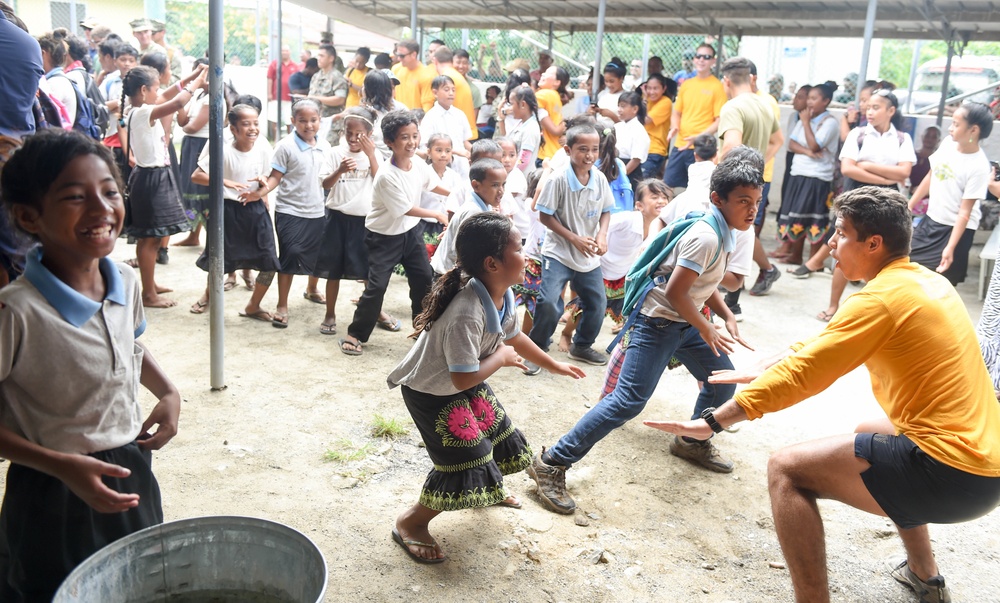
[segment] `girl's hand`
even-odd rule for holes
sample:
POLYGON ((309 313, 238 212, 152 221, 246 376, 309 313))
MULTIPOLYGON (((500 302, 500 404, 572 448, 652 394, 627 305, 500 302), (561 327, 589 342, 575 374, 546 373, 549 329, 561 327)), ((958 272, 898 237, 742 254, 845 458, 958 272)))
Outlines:
POLYGON ((849 124, 857 122, 859 110, 852 105, 847 109, 846 116, 847 121, 849 124))
POLYGON ((754 351, 754 348, 752 347, 740 336, 737 323, 735 317, 725 321, 726 329, 735 341, 739 343, 748 350, 754 351))
POLYGON ((127 468, 101 461, 89 456, 77 454, 67 454, 63 470, 56 476, 75 494, 99 513, 121 513, 137 506, 140 498, 137 494, 119 493, 103 483, 102 476, 121 478, 128 477, 131 472, 127 468))
MULTIPOLYGON (((193 71, 185 76, 182 80, 182 87, 184 87, 204 74, 207 80, 208 66, 203 64, 202 64, 195 67, 193 71)), ((205 80, 203 78, 202 82, 203 84, 205 80)))
POLYGON ((799 112, 800 121, 802 121, 804 126, 809 123, 811 118, 810 116, 811 114, 808 108, 799 112))
POLYGON ((528 370, 527 366, 524 364, 524 360, 516 351, 512 346, 501 344, 497 351, 495 353, 502 362, 501 367, 514 367, 522 370, 528 370))
POLYGON ((720 356, 720 351, 728 355, 732 354, 736 341, 729 335, 723 333, 710 324, 703 330, 699 330, 700 335, 716 356, 720 356))
POLYGON ((355 170, 357 167, 356 161, 353 158, 347 157, 341 163, 338 168, 337 173, 342 175, 351 171, 355 170))
POLYGON ((375 152, 376 148, 375 144, 372 138, 369 134, 362 134, 359 138, 359 142, 362 151, 366 156, 373 157, 375 152))
POLYGON ((943 273, 949 269, 953 262, 954 258, 954 250, 948 247, 946 247, 942 253, 941 261, 939 265, 936 269, 936 272, 943 273))
POLYGON ((580 367, 567 363, 556 362, 553 367, 549 369, 550 372, 557 375, 567 376, 576 379, 580 379, 586 377, 586 375, 580 367))
POLYGON ((438 222, 447 227, 449 222, 448 218, 446 214, 442 212, 434 212, 433 216, 438 222))
POLYGON ((142 434, 138 442, 138 446, 146 450, 158 450, 168 443, 177 433, 181 398, 177 392, 172 392, 161 398, 142 425, 142 434), (150 434, 149 429, 154 425, 158 425, 155 433, 150 434))

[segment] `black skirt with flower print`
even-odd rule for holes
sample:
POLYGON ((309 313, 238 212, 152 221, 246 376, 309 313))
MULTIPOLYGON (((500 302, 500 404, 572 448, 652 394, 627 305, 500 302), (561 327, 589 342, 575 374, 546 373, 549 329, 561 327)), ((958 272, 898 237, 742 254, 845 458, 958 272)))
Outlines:
POLYGON ((531 463, 533 454, 523 434, 513 426, 506 412, 487 383, 483 383, 451 396, 436 396, 401 386, 403 399, 420 433, 433 464, 421 491, 418 503, 432 510, 445 511, 490 506, 503 501, 507 496, 503 483, 503 476, 522 471, 531 463))

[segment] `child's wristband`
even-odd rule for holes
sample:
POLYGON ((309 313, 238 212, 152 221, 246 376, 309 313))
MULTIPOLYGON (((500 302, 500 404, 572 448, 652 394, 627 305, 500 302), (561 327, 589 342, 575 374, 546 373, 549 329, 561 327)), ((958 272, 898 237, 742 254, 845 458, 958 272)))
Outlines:
POLYGON ((180 81, 179 80, 176 84, 178 95, 182 90, 183 92, 183 87, 180 81))

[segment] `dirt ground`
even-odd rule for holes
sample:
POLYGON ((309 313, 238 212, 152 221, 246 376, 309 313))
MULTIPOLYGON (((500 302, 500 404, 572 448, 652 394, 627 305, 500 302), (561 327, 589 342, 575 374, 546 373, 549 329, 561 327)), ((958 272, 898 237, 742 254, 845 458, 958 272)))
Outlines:
MULTIPOLYGON (((221 514, 259 516, 290 525, 313 539, 325 555, 329 571, 326 601, 628 601, 767 602, 792 600, 791 586, 775 536, 766 486, 766 461, 773 450, 805 440, 852 431, 857 422, 880 415, 863 366, 812 400, 717 438, 720 449, 737 463, 733 475, 708 473, 668 454, 668 436, 634 421, 608 437, 568 474, 569 487, 580 508, 576 517, 549 513, 535 497, 533 482, 522 473, 508 478, 508 488, 525 501, 523 510, 492 508, 443 514, 431 527, 450 559, 439 567, 414 564, 389 537, 395 516, 414 501, 430 464, 414 429, 394 442, 371 438, 373 415, 399 418, 412 427, 398 390, 387 390, 384 377, 412 345, 404 333, 376 331, 361 358, 339 354, 336 338, 318 333, 324 309, 304 299, 305 277, 293 283, 289 329, 282 330, 237 316, 250 294, 241 287, 225 294, 226 390, 210 391, 208 317, 187 312, 205 285, 204 274, 193 265, 200 249, 172 248, 168 266, 157 266, 157 281, 175 289, 176 309, 148 310, 144 341, 181 390, 184 401, 178 437, 155 456, 154 469, 162 488, 166 520, 221 514), (360 451, 358 460, 325 461, 327 451, 360 451)), ((831 588, 835 602, 909 602, 913 596, 888 576, 886 559, 903 551, 890 521, 824 501, 831 588)), ((544 373, 533 379, 508 368, 489 380, 501 401, 535 448, 553 443, 595 402, 604 369, 587 366, 587 378, 578 382, 544 373)), ((775 351, 823 327, 813 316, 827 305, 829 274, 798 281, 785 275, 766 298, 744 295, 742 332, 758 351, 740 351, 733 359, 737 366, 775 351)), ((931 527, 939 563, 957 602, 1000 602, 1000 513, 969 524, 931 527)), ((682 368, 665 375, 641 419, 688 417, 696 396, 696 382, 682 368)), ((339 331, 346 332, 361 285, 345 281, 338 306, 339 331)), ((405 281, 395 277, 386 300, 386 310, 405 319, 408 306, 405 281)), ((977 320, 982 304, 976 301, 977 245, 968 281, 960 287, 972 319, 977 320)), ((130 258, 135 249, 120 242, 113 257, 130 258)), ((604 346, 612 339, 607 325, 597 343, 604 346)), ((265 300, 270 309, 276 300, 276 283, 265 300)), ((144 407, 154 402, 145 392, 144 407)))

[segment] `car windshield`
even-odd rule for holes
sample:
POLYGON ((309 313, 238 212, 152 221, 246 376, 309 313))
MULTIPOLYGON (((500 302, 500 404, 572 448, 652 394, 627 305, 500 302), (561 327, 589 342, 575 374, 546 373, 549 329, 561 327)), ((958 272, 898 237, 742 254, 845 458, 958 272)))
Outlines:
MULTIPOLYGON (((982 89, 999 80, 997 72, 991 69, 980 69, 975 71, 958 71, 950 73, 949 82, 950 96, 982 89)), ((940 92, 944 75, 943 71, 922 72, 918 89, 922 91, 929 91, 940 92)), ((984 101, 988 102, 992 95, 990 89, 973 96, 971 100, 984 101)))

